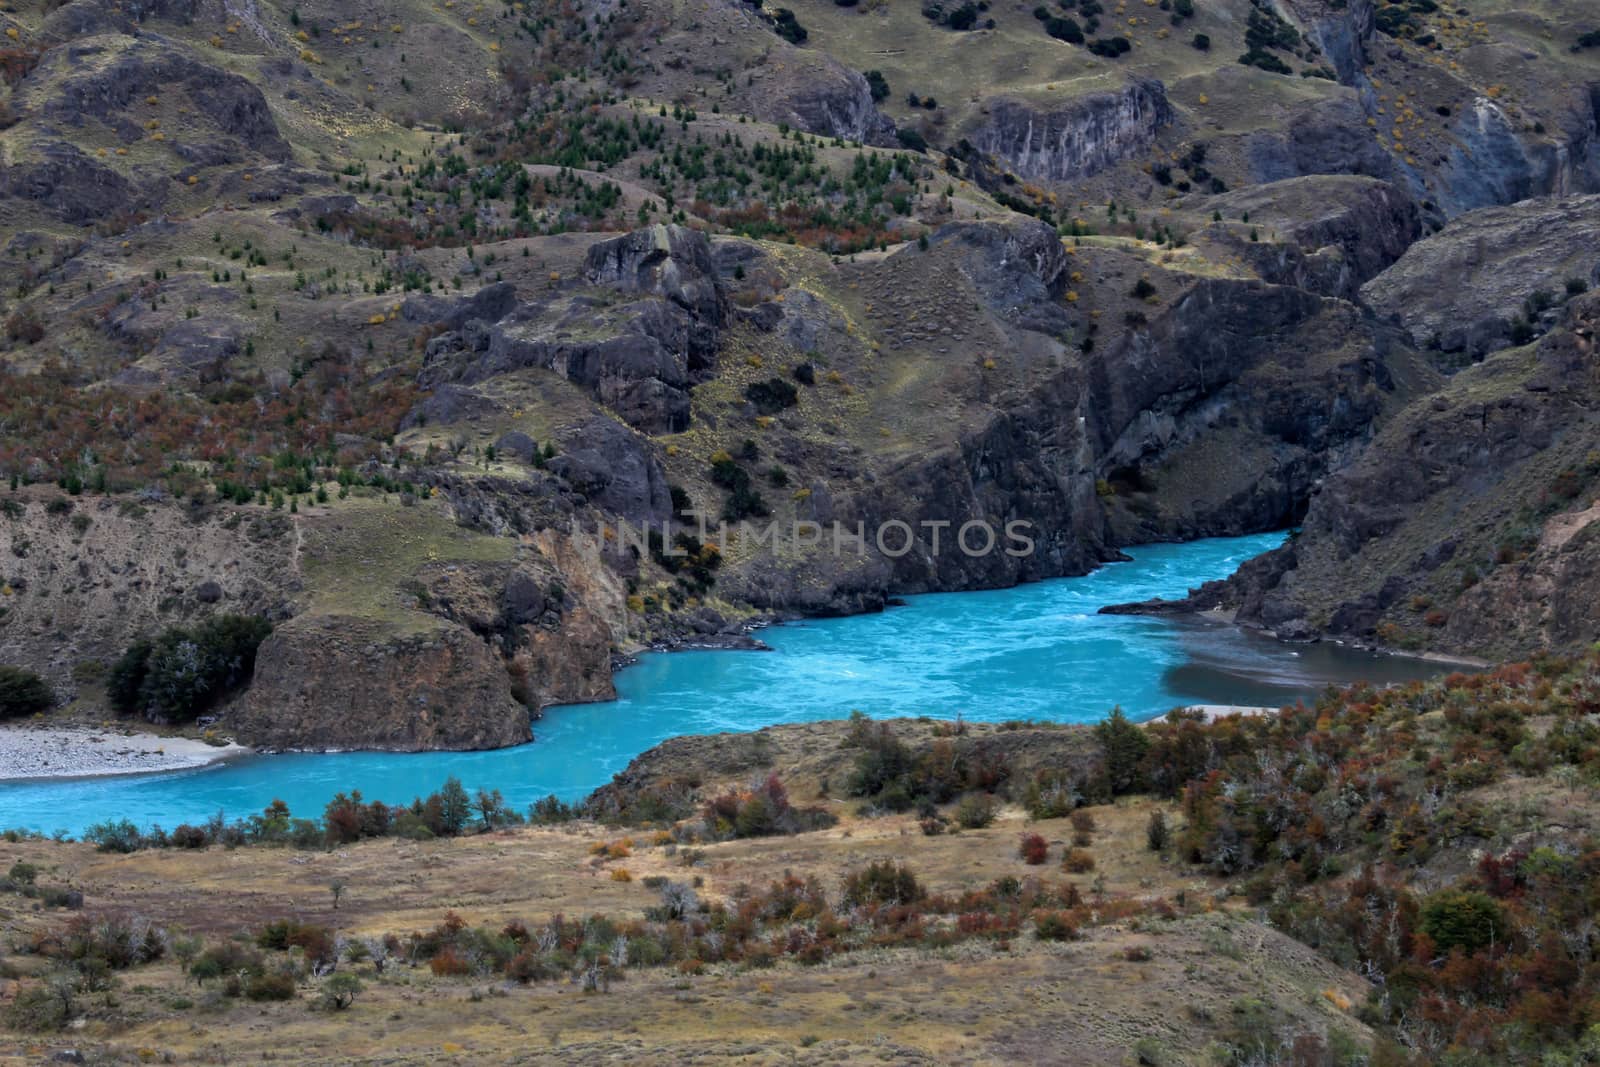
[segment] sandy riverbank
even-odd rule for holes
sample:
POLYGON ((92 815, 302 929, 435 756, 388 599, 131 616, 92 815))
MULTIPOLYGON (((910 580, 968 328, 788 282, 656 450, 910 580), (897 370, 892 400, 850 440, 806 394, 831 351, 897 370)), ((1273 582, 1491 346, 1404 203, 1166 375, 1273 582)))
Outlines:
POLYGON ((1198 704, 1189 706, 1187 710, 1198 711, 1204 714, 1208 722, 1235 714, 1244 715, 1260 715, 1271 714, 1281 710, 1277 707, 1218 704, 1198 704))
POLYGON ((214 745, 198 739, 140 733, 124 734, 118 731, 85 727, 43 727, 13 726, 0 728, 0 779, 81 777, 144 773, 195 768, 248 753, 250 749, 236 744, 214 745))

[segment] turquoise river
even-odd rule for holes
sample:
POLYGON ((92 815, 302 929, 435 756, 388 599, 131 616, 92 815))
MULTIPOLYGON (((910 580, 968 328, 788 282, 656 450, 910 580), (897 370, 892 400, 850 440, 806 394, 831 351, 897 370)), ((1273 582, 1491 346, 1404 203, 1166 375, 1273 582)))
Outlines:
POLYGON ((296 815, 317 816, 334 792, 352 789, 394 804, 431 791, 455 774, 470 788, 498 787, 519 809, 550 793, 573 801, 608 780, 637 754, 673 735, 754 729, 773 724, 844 717, 857 708, 874 717, 926 715, 984 721, 1019 719, 1093 722, 1119 704, 1136 719, 1192 703, 1275 705, 1314 695, 1331 682, 1389 682, 1427 675, 1433 668, 1418 661, 1364 654, 1332 645, 1290 646, 1215 623, 1095 614, 1100 605, 1181 594, 1203 581, 1227 576, 1242 560, 1282 543, 1282 533, 1133 549, 1133 561, 1105 566, 1092 574, 994 591, 917 596, 880 614, 779 625, 761 634, 774 651, 694 651, 647 654, 617 676, 618 701, 547 709, 529 745, 489 752, 400 754, 366 752, 253 756, 200 770, 148 775, 0 783, 0 826, 73 832, 110 818, 169 827, 222 812, 230 819, 258 811, 274 798, 284 799, 296 815))

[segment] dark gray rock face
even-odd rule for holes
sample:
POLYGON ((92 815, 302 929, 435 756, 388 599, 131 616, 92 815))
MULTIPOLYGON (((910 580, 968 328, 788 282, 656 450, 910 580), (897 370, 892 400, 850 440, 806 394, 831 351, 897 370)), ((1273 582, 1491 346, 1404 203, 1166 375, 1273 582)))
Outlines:
POLYGON ((1038 180, 1063 181, 1092 175, 1152 145, 1158 130, 1173 120, 1162 83, 1151 80, 1138 80, 1117 91, 1083 97, 1058 110, 1044 111, 1022 101, 1002 98, 989 104, 989 118, 966 136, 972 145, 1005 161, 1018 176, 1038 180))
POLYGON ((142 193, 114 170, 91 159, 74 146, 63 142, 49 142, 41 148, 42 158, 24 161, 0 168, 0 196, 32 201, 66 224, 83 224, 157 206, 156 202, 142 193))
POLYGON ((1347 463, 1368 437, 1381 413, 1402 404, 1408 395, 1396 381, 1416 382, 1415 358, 1394 330, 1369 322, 1356 307, 1294 288, 1253 282, 1206 280, 1175 299, 1167 311, 1090 361, 1086 413, 1098 471, 1116 490, 1109 502, 1118 543, 1236 534, 1276 528, 1297 520, 1321 477, 1347 463), (1397 361, 1408 368, 1403 376, 1392 369, 1397 361))
POLYGON ((549 469, 598 506, 633 523, 660 523, 672 512, 666 472, 649 442, 637 433, 608 418, 594 418, 562 435, 560 454, 548 462, 549 469))
POLYGON ((806 132, 879 146, 895 144, 894 123, 878 110, 864 76, 825 57, 813 57, 813 66, 802 75, 784 81, 774 94, 755 100, 757 117, 775 124, 786 124, 806 132))
POLYGON ((244 77, 201 62, 151 34, 130 42, 123 38, 97 38, 47 54, 46 63, 51 64, 50 94, 45 101, 24 100, 26 108, 65 124, 78 126, 90 118, 112 123, 136 102, 152 94, 177 90, 185 93, 198 111, 245 149, 281 163, 291 159, 290 147, 280 134, 262 92, 244 77), (111 62, 98 61, 106 51, 119 50, 111 62))
POLYGON ((1446 650, 1514 654, 1587 645, 1595 639, 1593 602, 1600 588, 1600 529, 1582 502, 1592 497, 1595 477, 1588 462, 1600 440, 1593 414, 1600 298, 1588 295, 1569 304, 1561 327, 1530 349, 1502 352, 1462 374, 1444 390, 1415 404, 1389 425, 1358 462, 1331 478, 1313 504, 1297 541, 1206 593, 1237 605, 1241 622, 1283 632, 1331 635, 1379 644, 1421 640, 1446 650))
POLYGON ((1333 66, 1341 84, 1354 85, 1358 83, 1368 62, 1368 47, 1375 29, 1375 7, 1372 0, 1355 0, 1335 6, 1322 0, 1291 0, 1290 7, 1296 11, 1305 27, 1305 36, 1316 44, 1323 55, 1333 66))
POLYGON ((639 297, 622 303, 578 294, 545 302, 520 304, 509 282, 488 286, 464 300, 412 296, 402 310, 408 321, 441 323, 450 329, 430 342, 420 381, 425 387, 469 386, 521 368, 542 366, 584 387, 629 425, 650 434, 680 432, 689 426, 689 388, 709 374, 729 310, 707 239, 701 233, 675 226, 658 225, 594 245, 588 251, 586 280, 590 285, 639 297))
POLYGON ((1354 300, 1361 285, 1397 261, 1422 234, 1421 215, 1405 191, 1387 182, 1358 176, 1328 175, 1285 180, 1226 193, 1209 200, 1202 210, 1220 211, 1227 218, 1248 217, 1274 234, 1276 241, 1252 242, 1235 238, 1230 242, 1235 253, 1248 259, 1261 277, 1277 284, 1291 285, 1323 295, 1354 300))
MULTIPOLYGON (((1540 199, 1473 212, 1451 222, 1440 232, 1416 243, 1393 265, 1361 288, 1361 298, 1378 314, 1401 325, 1419 346, 1441 353, 1442 361, 1452 365, 1476 359, 1512 342, 1513 319, 1528 315, 1528 298, 1541 291, 1555 298, 1564 297, 1568 278, 1592 285, 1600 281, 1600 195, 1557 199, 1540 199)), ((1530 324, 1537 332, 1554 322, 1554 308, 1543 316, 1535 314, 1530 324)))
MULTIPOLYGON (((1060 295, 1068 269, 1068 257, 1053 227, 1033 219, 1018 218, 1004 222, 951 223, 934 234, 933 242, 958 244, 964 251, 963 270, 974 283, 990 307, 1002 312, 1022 304, 1051 299, 1060 295)), ((907 248, 897 254, 913 254, 907 248)))
POLYGON ((114 30, 125 32, 135 29, 142 22, 157 19, 185 25, 192 22, 200 10, 203 0, 137 0, 112 6, 101 0, 71 0, 50 13, 45 22, 46 33, 55 38, 65 40, 114 30))
MULTIPOLYGON (((590 247, 587 258, 587 278, 597 284, 663 298, 687 312, 697 325, 712 332, 722 325, 728 309, 709 242, 703 233, 674 225, 657 225, 590 247)), ((707 339, 714 345, 714 336, 707 339)))
POLYGON ((1440 183, 1436 198, 1447 217, 1483 207, 1510 204, 1530 197, 1600 192, 1600 87, 1591 87, 1574 100, 1566 118, 1561 143, 1523 140, 1518 124, 1494 101, 1481 96, 1459 114, 1452 130, 1452 144, 1445 164, 1439 169, 1440 183))
POLYGON ((1327 100, 1305 110, 1292 119, 1285 130, 1267 131, 1251 135, 1245 145, 1252 181, 1259 183, 1275 182, 1299 176, 1325 174, 1352 174, 1384 179, 1392 178, 1395 174, 1393 161, 1374 141, 1366 125, 1366 115, 1357 99, 1348 95, 1327 100))

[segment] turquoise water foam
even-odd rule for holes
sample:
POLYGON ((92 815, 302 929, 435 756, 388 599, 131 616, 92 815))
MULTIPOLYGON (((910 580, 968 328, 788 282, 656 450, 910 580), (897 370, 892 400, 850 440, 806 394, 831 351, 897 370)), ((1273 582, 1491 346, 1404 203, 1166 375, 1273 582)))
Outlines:
POLYGON ((205 769, 164 774, 0 784, 0 826, 77 833, 97 821, 126 818, 142 826, 201 820, 221 810, 230 819, 257 812, 279 797, 299 816, 316 816, 335 792, 352 789, 393 804, 424 795, 455 774, 470 788, 497 787, 519 808, 551 793, 573 801, 605 782, 640 752, 674 735, 755 729, 772 724, 844 717, 858 709, 874 717, 929 715, 990 722, 1021 718, 1092 723, 1120 704, 1133 717, 1149 717, 1188 703, 1280 704, 1344 680, 1392 681, 1431 673, 1419 662, 1357 653, 1329 645, 1289 646, 1216 624, 1095 614, 1100 605, 1181 594, 1202 581, 1224 577, 1246 559, 1282 543, 1282 534, 1134 548, 1132 562, 1108 565, 1090 575, 994 591, 918 596, 881 614, 802 622, 768 629, 761 635, 773 652, 705 651, 647 654, 617 676, 617 702, 548 708, 529 746, 478 753, 341 753, 256 756, 205 769))

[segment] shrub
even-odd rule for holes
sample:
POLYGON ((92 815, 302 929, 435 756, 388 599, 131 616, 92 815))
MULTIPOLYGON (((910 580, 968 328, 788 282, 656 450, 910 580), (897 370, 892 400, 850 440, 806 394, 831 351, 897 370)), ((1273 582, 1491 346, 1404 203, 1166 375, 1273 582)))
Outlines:
POLYGON ((772 17, 773 24, 776 34, 795 45, 801 45, 808 37, 808 32, 798 21, 793 11, 786 8, 778 8, 772 17))
POLYGON ((1026 863, 1030 865, 1041 865, 1045 863, 1048 857, 1049 846, 1047 841, 1042 835, 1035 833, 1024 833, 1019 841, 1018 856, 1026 863))
POLYGON ((760 415, 773 415, 798 403, 798 391, 794 384, 782 378, 774 377, 764 381, 752 383, 746 387, 745 394, 760 415))
POLYGON ((1080 847, 1087 847, 1093 843, 1093 835, 1097 827, 1094 816, 1087 810, 1080 809, 1073 812, 1070 819, 1073 830, 1073 845, 1080 847))
POLYGON ((996 806, 992 799, 982 794, 973 794, 964 798, 957 808, 955 814, 958 823, 965 829, 978 829, 986 827, 992 823, 996 814, 996 806))
POLYGON ((1047 17, 1044 21, 1046 32, 1052 37, 1076 45, 1084 43, 1085 36, 1080 26, 1074 19, 1061 17, 1047 17))
POLYGON ((1118 58, 1131 50, 1131 43, 1127 38, 1120 36, 1093 40, 1088 46, 1091 53, 1101 57, 1113 59, 1118 58))
POLYGON ((346 972, 333 974, 324 982, 321 992, 321 1003, 327 1010, 342 1011, 351 1005, 363 989, 363 985, 357 976, 346 972))
POLYGON ((121 712, 142 714, 153 721, 188 721, 205 711, 233 689, 248 682, 253 672, 257 649, 272 629, 265 619, 253 616, 217 615, 192 627, 171 627, 152 640, 144 637, 134 643, 115 664, 108 680, 108 695, 114 707, 121 712))
POLYGON ((1194 36, 1191 42, 1192 47, 1200 51, 1208 51, 1211 46, 1211 40, 1207 34, 1199 33, 1194 36))
POLYGON ((144 838, 133 823, 125 819, 118 821, 108 821, 92 825, 85 830, 83 837, 85 841, 95 844, 98 850, 104 852, 131 853, 145 846, 144 838))
POLYGON ((11 341, 32 345, 43 339, 46 331, 44 325, 37 312, 31 307, 16 311, 6 319, 5 326, 7 338, 11 341))
POLYGON ((1064 853, 1061 864, 1063 870, 1069 873, 1083 873, 1093 870, 1095 866, 1094 856, 1089 851, 1079 848, 1071 848, 1064 853))
POLYGON ((1447 890, 1435 894, 1422 904, 1420 926, 1442 953, 1460 947, 1469 953, 1505 940, 1507 929, 1506 918, 1499 904, 1484 892, 1473 890, 1447 890))
POLYGON ((18 667, 0 666, 0 720, 24 716, 47 710, 55 704, 54 694, 46 683, 35 673, 18 667))
POLYGON ((295 991, 295 984, 292 975, 282 971, 275 971, 253 976, 245 983, 244 992, 247 998, 254 1001, 285 1001, 293 998, 295 991))
POLYGON ((1152 810, 1146 829, 1148 846, 1151 851, 1160 852, 1166 850, 1170 837, 1169 830, 1165 816, 1161 810, 1152 810))
POLYGON ((915 152, 925 152, 928 147, 928 143, 921 133, 914 129, 903 127, 896 130, 896 135, 901 146, 915 152))
POLYGON ((576 818, 577 814, 573 807, 552 794, 536 802, 530 806, 528 818, 529 823, 547 825, 571 821, 576 818))
POLYGON ((866 868, 846 875, 842 895, 847 906, 866 904, 911 904, 923 899, 925 893, 909 867, 887 860, 872 862, 866 868))
POLYGON ((881 102, 889 97, 891 91, 890 86, 882 73, 877 70, 871 70, 864 73, 872 99, 876 102, 881 102))
POLYGON ((62 1029, 73 1015, 75 980, 72 976, 64 974, 52 978, 43 984, 24 988, 5 1009, 4 1019, 8 1027, 23 1032, 49 1032, 62 1029))
POLYGON ((1034 914, 1035 934, 1039 941, 1065 941, 1077 939, 1078 926, 1069 912, 1042 910, 1034 914))
POLYGON ((472 969, 468 961, 458 954, 453 947, 446 947, 428 961, 430 969, 435 976, 443 977, 464 976, 470 974, 472 969))

